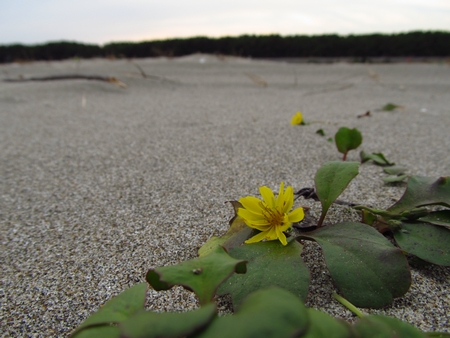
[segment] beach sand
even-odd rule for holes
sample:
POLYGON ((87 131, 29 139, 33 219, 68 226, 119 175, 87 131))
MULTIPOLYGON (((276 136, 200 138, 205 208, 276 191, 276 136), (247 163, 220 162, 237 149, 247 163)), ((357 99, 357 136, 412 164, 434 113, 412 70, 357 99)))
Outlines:
MULTIPOLYGON (((361 148, 349 153, 349 160, 359 160, 359 151, 382 152, 390 160, 407 168, 410 174, 437 177, 450 175, 450 65, 443 63, 349 64, 298 64, 192 54, 188 57, 169 59, 101 60, 74 60, 0 65, 1 79, 11 78, 71 74, 114 76, 129 86, 122 88, 105 82, 81 80, 0 83, 0 146, 1 335, 5 337, 64 337, 109 299, 135 284, 144 281, 147 269, 174 264, 196 257, 198 248, 211 237, 225 234, 233 211, 228 201, 249 195, 257 195, 259 186, 266 185, 275 190, 282 181, 295 188, 313 187, 316 170, 325 162, 342 159, 335 146, 327 140, 342 126, 360 129, 364 138, 361 148), (300 110, 309 126, 290 126, 290 118, 300 110), (376 111, 391 102, 404 107, 393 112, 376 111), (370 117, 356 118, 367 111, 372 112, 370 117), (317 129, 323 129, 325 137, 316 134, 317 129), (145 79, 136 64, 149 76, 145 79)), ((384 309, 363 312, 387 314, 406 321, 425 331, 450 331, 450 267, 412 268, 413 283, 409 292, 384 309)), ((363 163, 359 174, 340 198, 351 202, 386 209, 403 194, 405 183, 385 184, 382 168, 371 163, 363 163)), ((312 270, 312 280, 307 305, 351 321, 353 315, 331 297, 335 289, 317 245, 307 244, 304 258, 312 270)), ((157 311, 183 311, 199 307, 194 294, 177 287, 167 292, 148 291, 148 308, 157 311)), ((348 207, 335 205, 325 221, 359 220, 359 214, 348 207)), ((311 217, 319 217, 320 204, 311 200, 298 199, 295 206, 311 206, 311 217)), ((227 302, 220 302, 221 311, 227 311, 227 302)))

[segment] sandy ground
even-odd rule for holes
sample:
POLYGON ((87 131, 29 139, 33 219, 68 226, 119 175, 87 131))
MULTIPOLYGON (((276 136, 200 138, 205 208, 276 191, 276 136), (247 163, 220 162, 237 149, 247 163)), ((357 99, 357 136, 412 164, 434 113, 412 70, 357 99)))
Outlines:
MULTIPOLYGON (((368 152, 383 152, 390 160, 407 167, 410 174, 438 177, 450 175, 450 65, 443 63, 415 64, 295 64, 196 55, 178 59, 110 60, 77 60, 0 65, 0 78, 74 74, 92 74, 116 77, 129 86, 124 88, 97 81, 74 80, 46 82, 0 83, 0 156, 1 320, 0 329, 2 336, 62 337, 66 335, 102 304, 125 289, 141 281, 149 268, 173 264, 195 257, 198 248, 211 236, 224 234, 233 212, 227 201, 258 193, 258 187, 264 184, 276 190, 282 180, 296 189, 313 186, 314 173, 323 163, 341 158, 334 145, 326 141, 342 126, 357 127, 365 137, 361 148, 368 152), (306 120, 319 122, 306 126, 290 126, 290 118, 297 111, 302 111, 306 120), (389 101, 405 107, 394 112, 376 112, 389 101), (144 79, 133 62, 139 65, 149 77, 144 79), (326 138, 315 133, 320 127, 325 131, 326 138), (369 110, 372 117, 356 118, 369 110)), ((415 324, 424 331, 438 330, 450 332, 450 267, 412 268, 413 284, 409 292, 385 309, 369 312, 388 314, 415 324)), ((341 199, 376 207, 388 207, 403 194, 405 184, 387 185, 380 179, 385 176, 380 167, 366 162, 341 199)), ((352 318, 351 314, 330 297, 334 288, 319 251, 309 244, 304 257, 311 269, 314 283, 307 301, 308 305, 345 319, 352 318)), ((148 308, 159 311, 189 310, 198 306, 194 295, 179 288, 166 292, 149 291, 148 308)), ((332 207, 327 221, 359 220, 357 213, 345 206, 332 207)), ((320 209, 317 203, 300 199, 295 204, 311 206, 311 216, 318 216, 320 209)), ((359 160, 359 150, 349 153, 349 160, 359 160)))

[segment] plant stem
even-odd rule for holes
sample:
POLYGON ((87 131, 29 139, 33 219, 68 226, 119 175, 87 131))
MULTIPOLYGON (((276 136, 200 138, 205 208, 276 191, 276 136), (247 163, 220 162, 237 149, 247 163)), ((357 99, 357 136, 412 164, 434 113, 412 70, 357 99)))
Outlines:
POLYGON ((347 152, 345 153, 344 153, 343 157, 343 161, 346 161, 347 156, 347 152))
POLYGON ((364 314, 351 303, 347 300, 341 296, 336 293, 333 293, 333 297, 348 309, 360 318, 364 318, 364 314))
POLYGON ((321 215, 321 216, 318 222, 317 227, 319 228, 321 227, 326 215, 326 211, 325 214, 323 211, 321 215))

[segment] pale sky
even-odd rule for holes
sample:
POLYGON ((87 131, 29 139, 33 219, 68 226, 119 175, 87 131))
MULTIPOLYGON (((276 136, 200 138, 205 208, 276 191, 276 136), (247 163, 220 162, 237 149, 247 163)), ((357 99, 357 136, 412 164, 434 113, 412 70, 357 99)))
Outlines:
POLYGON ((20 43, 25 44, 37 44, 60 40, 100 44, 121 41, 139 41, 182 37, 205 36, 211 37, 234 36, 247 34, 313 35, 334 33, 339 35, 377 33, 397 33, 418 30, 439 30, 450 31, 450 0, 348 0, 344 1, 328 0, 218 0, 161 0, 0 0, 0 44, 20 43))

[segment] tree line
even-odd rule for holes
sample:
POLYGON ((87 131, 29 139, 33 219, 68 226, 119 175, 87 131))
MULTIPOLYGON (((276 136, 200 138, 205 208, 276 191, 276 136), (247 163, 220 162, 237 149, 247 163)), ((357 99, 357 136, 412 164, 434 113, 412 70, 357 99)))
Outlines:
POLYGON ((218 38, 198 37, 137 42, 114 42, 102 46, 98 45, 62 41, 36 45, 24 45, 20 44, 0 45, 0 63, 19 61, 44 60, 60 60, 72 58, 95 58, 99 57, 118 58, 137 58, 165 56, 170 57, 182 56, 197 53, 204 53, 259 58, 320 57, 348 57, 364 59, 374 57, 450 57, 450 32, 440 31, 416 31, 407 33, 391 34, 375 34, 342 36, 333 34, 308 36, 304 35, 287 36, 273 35, 245 35, 234 37, 224 37, 218 38))

